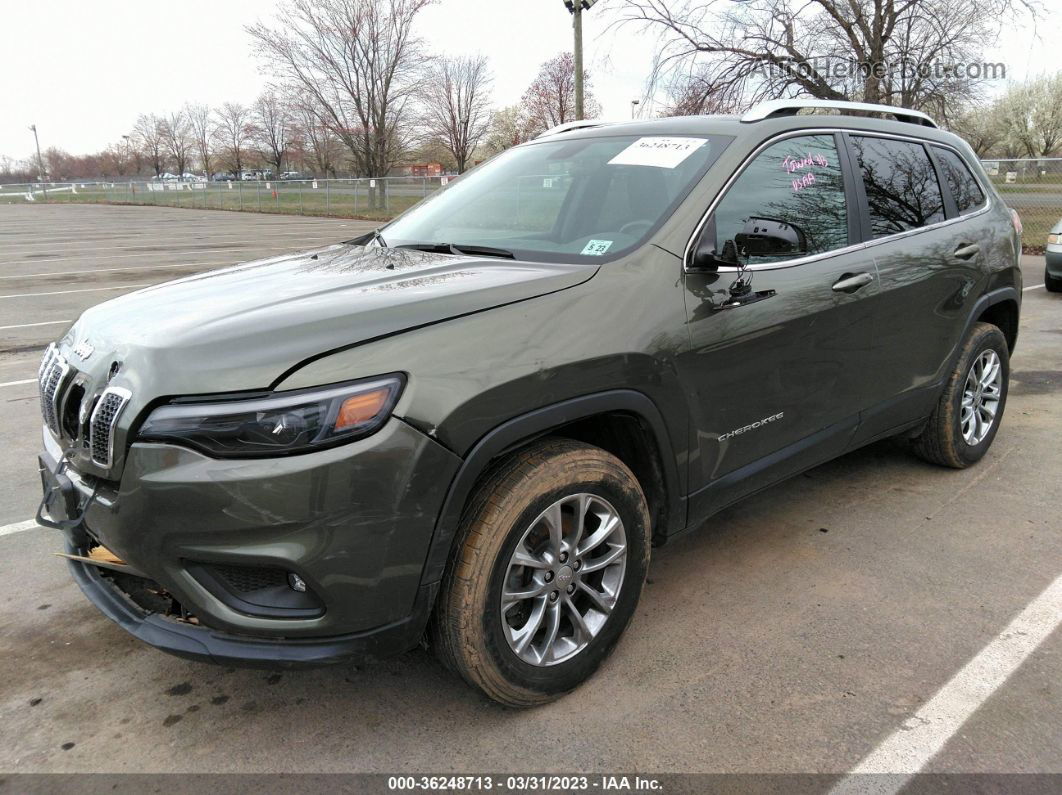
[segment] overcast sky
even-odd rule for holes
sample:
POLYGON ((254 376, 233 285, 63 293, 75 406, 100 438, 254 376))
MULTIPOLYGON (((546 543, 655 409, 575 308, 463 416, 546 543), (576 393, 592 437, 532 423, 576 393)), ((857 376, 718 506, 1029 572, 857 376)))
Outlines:
MULTIPOLYGON (((76 154, 99 150, 128 132, 140 112, 165 113, 189 101, 219 104, 229 100, 251 102, 267 79, 259 73, 244 26, 274 16, 277 0, 40 0, 17 2, 7 1, 0 14, 5 34, 0 49, 0 154, 23 159, 34 150, 29 124, 37 123, 43 148, 54 145, 76 154)), ((447 54, 483 53, 490 58, 495 75, 494 101, 500 105, 516 103, 542 62, 571 46, 570 18, 560 0, 442 0, 421 15, 418 29, 434 51, 447 54)), ((608 0, 603 0, 583 18, 587 65, 606 118, 618 119, 630 116, 630 100, 641 96, 653 56, 653 39, 630 28, 606 30, 608 0)), ((1009 78, 1062 69, 1062 51, 1053 32, 1062 20, 1062 10, 1037 22, 1044 40, 1036 41, 1030 28, 1007 32, 988 59, 1006 63, 1009 78)))

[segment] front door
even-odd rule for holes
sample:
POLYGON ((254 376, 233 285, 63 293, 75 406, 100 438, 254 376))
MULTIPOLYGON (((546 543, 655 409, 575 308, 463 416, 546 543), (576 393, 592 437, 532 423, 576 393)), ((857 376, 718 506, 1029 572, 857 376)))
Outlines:
POLYGON ((859 230, 849 212, 852 184, 836 134, 826 133, 786 138, 763 149, 746 166, 719 201, 703 230, 697 249, 718 251, 723 262, 715 272, 686 267, 685 294, 691 350, 678 361, 693 410, 690 471, 690 522, 755 489, 840 453, 846 446, 873 391, 867 382, 868 356, 873 351, 873 304, 879 290, 873 256, 850 246, 859 230), (785 231, 775 247, 754 244, 754 233, 765 226, 785 231), (738 277, 752 282, 744 298, 734 299, 731 287, 738 277), (733 255, 748 270, 739 274, 724 264, 733 255))

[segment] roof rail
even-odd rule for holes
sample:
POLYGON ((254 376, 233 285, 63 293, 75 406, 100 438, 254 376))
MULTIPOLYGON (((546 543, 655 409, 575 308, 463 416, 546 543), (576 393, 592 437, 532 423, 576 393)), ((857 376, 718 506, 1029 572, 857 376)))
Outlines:
POLYGON ((613 123, 601 120, 578 120, 559 125, 547 130, 535 137, 541 138, 578 129, 596 127, 613 123))
POLYGON ((894 116, 898 121, 936 128, 938 126, 933 119, 923 112, 899 107, 870 103, 817 99, 781 99, 768 101, 758 104, 741 117, 741 122, 754 122, 774 117, 796 115, 799 110, 810 108, 815 109, 836 109, 842 111, 856 111, 882 113, 894 116))

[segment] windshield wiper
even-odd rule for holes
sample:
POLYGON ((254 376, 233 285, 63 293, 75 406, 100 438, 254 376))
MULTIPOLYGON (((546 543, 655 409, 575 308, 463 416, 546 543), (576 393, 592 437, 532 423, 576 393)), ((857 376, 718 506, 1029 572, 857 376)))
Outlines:
POLYGON ((445 253, 514 259, 514 252, 505 249, 471 244, 437 243, 412 243, 395 246, 395 248, 405 248, 437 253, 445 253))

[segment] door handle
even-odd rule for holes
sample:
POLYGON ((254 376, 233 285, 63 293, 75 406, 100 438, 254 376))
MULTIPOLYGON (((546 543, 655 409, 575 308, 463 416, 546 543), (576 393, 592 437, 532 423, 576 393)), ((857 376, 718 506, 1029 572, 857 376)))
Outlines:
POLYGON ((837 292, 852 293, 871 283, 874 277, 868 271, 856 274, 845 274, 836 282, 832 286, 832 291, 837 292))
POLYGON ((953 256, 958 259, 967 260, 971 259, 980 252, 980 247, 976 244, 971 244, 969 245, 961 246, 953 252, 953 256))

